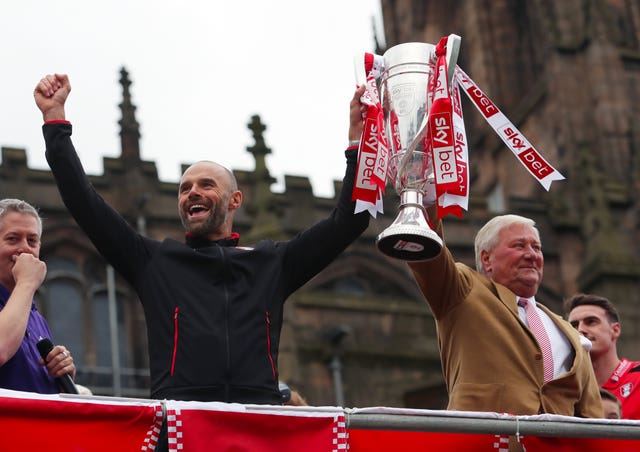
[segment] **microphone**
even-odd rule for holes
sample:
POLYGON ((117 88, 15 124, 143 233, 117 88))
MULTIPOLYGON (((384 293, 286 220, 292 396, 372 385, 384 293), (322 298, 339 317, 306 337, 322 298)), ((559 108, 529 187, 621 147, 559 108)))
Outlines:
MULTIPOLYGON (((69 374, 65 374, 60 377, 55 378, 61 392, 72 394, 79 394, 79 393, 72 379, 69 374)), ((36 344, 39 352, 42 358, 46 361, 46 356, 50 353, 54 346, 50 339, 46 338, 43 338, 36 344)))

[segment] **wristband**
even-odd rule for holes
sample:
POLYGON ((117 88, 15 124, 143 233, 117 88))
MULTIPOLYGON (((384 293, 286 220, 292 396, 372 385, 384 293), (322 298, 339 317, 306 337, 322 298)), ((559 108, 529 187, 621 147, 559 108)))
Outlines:
POLYGON ((356 139, 358 140, 349 140, 349 144, 348 147, 359 147, 360 143, 360 139, 356 139))

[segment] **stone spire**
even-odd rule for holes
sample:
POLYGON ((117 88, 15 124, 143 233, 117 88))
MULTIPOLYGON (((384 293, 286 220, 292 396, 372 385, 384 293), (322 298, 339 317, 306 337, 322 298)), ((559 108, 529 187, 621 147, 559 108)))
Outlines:
POLYGON ((250 122, 246 125, 252 132, 255 143, 254 146, 247 147, 247 151, 254 155, 256 166, 254 173, 258 180, 264 180, 270 183, 274 182, 270 176, 266 164, 265 156, 271 153, 271 149, 266 146, 263 133, 266 129, 266 126, 262 124, 259 115, 253 115, 250 122))
POLYGON ((135 117, 135 111, 136 109, 131 100, 130 86, 131 82, 127 71, 123 66, 120 71, 120 80, 123 90, 123 101, 119 105, 121 111, 122 119, 118 122, 121 128, 120 132, 121 142, 121 155, 124 160, 131 161, 140 161, 140 149, 139 142, 140 136, 139 125, 135 117))
POLYGON ((271 190, 271 186, 276 180, 270 174, 266 164, 265 156, 271 153, 271 149, 266 146, 263 135, 266 128, 262 123, 258 115, 253 115, 247 126, 253 133, 255 144, 246 148, 255 157, 255 169, 253 173, 253 190, 252 195, 246 207, 248 212, 254 219, 252 229, 243 237, 249 242, 254 242, 260 239, 267 238, 275 240, 286 239, 279 221, 280 214, 277 210, 274 195, 271 190))

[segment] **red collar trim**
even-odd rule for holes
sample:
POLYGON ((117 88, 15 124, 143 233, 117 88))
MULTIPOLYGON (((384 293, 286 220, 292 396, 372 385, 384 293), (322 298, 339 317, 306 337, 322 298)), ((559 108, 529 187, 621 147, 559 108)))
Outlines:
POLYGON ((45 121, 45 124, 60 124, 58 123, 67 124, 71 124, 69 121, 65 120, 58 119, 60 120, 53 120, 45 121))

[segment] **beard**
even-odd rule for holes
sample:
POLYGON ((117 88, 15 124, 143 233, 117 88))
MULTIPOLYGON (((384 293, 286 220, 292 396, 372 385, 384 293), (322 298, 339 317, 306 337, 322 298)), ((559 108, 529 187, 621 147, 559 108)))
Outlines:
POLYGON ((223 224, 225 224, 228 216, 228 211, 225 207, 228 203, 228 201, 224 200, 223 201, 215 204, 206 217, 206 218, 193 221, 189 219, 188 214, 182 210, 179 211, 181 221, 186 232, 187 232, 193 237, 209 237, 210 235, 219 233, 223 224))

